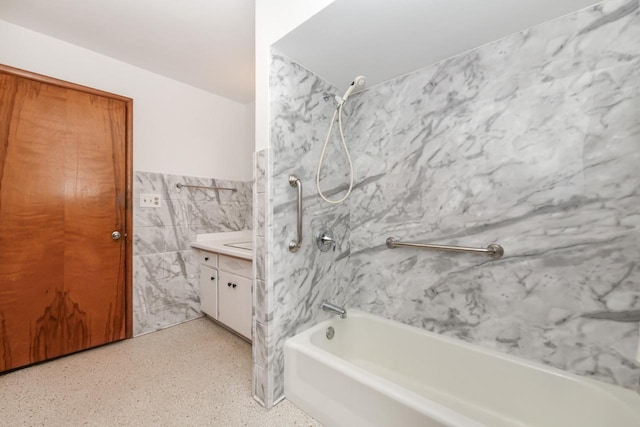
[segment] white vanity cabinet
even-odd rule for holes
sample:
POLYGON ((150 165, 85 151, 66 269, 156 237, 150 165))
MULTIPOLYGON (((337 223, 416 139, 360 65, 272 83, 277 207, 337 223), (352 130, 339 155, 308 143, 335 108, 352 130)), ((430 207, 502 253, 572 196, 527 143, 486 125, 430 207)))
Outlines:
POLYGON ((200 250, 200 288, 201 310, 212 318, 245 337, 251 340, 252 302, 252 262, 248 260, 211 252, 200 250))

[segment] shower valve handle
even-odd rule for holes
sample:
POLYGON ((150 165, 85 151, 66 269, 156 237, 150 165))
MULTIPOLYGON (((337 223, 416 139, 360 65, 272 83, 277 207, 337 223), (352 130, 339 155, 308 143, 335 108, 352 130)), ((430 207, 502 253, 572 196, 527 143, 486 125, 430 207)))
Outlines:
POLYGON ((334 252, 336 249, 337 243, 334 238, 333 233, 326 227, 322 227, 316 234, 316 241, 318 248, 323 252, 327 252, 331 247, 334 252))
POLYGON ((319 238, 321 239, 323 243, 330 243, 334 252, 336 248, 336 244, 335 240, 325 235, 324 235, 319 238))

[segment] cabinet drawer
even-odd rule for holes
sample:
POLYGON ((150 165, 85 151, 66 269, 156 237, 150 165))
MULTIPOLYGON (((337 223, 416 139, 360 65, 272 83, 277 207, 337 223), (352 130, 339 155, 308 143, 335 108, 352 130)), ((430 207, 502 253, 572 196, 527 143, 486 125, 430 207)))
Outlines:
POLYGON ((202 250, 200 250, 199 253, 199 262, 204 265, 214 268, 218 268, 218 254, 202 250))
POLYGON ((223 255, 219 255, 219 269, 229 271, 236 274, 250 278, 252 277, 252 262, 248 260, 241 259, 227 256, 223 255))

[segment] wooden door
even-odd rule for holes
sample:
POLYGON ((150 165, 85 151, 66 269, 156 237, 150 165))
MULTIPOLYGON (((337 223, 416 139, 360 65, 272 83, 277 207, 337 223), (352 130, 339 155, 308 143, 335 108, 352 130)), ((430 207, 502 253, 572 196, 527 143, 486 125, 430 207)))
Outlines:
POLYGON ((131 334, 130 273, 130 242, 125 237, 130 221, 130 137, 131 101, 124 98, 6 67, 0 67, 0 372, 122 339, 131 334), (124 236, 118 240, 111 239, 115 230, 124 236))

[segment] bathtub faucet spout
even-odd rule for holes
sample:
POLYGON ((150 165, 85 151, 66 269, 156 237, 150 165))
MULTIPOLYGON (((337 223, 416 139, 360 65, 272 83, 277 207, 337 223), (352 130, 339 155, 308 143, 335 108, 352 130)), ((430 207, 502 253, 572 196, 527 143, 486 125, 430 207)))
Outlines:
POLYGON ((322 305, 322 310, 333 313, 338 315, 343 319, 347 317, 347 313, 345 308, 340 307, 333 304, 325 301, 322 305))

